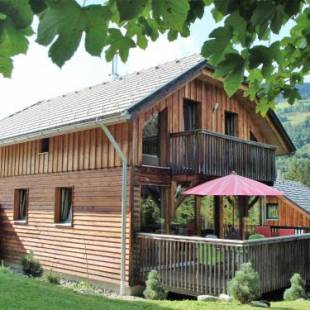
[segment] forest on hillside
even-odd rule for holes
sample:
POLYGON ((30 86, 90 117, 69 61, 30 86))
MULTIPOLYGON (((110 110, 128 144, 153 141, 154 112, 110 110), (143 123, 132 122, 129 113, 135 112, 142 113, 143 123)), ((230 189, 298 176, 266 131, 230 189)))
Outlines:
POLYGON ((303 99, 298 101, 293 106, 285 102, 279 102, 277 105, 276 112, 294 143, 297 149, 296 153, 292 156, 282 156, 277 158, 277 166, 282 178, 287 179, 300 181, 310 187, 310 83, 305 83, 300 90, 303 99))

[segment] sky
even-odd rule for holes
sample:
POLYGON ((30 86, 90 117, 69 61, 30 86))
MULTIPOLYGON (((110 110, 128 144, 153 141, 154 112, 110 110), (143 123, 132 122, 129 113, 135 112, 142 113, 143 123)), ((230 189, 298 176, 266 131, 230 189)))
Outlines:
MULTIPOLYGON (((30 45, 26 55, 19 55, 14 58, 14 69, 11 79, 0 77, 0 88, 1 92, 0 119, 5 117, 41 100, 47 99, 106 81, 111 79, 111 63, 106 63, 103 53, 101 58, 91 56, 84 51, 83 40, 78 50, 71 60, 66 63, 61 69, 51 62, 48 56, 48 48, 38 45, 35 41, 35 37, 30 38, 30 45)), ((159 64, 168 61, 190 55, 199 52, 203 43, 207 38, 210 32, 215 28, 215 24, 209 10, 207 11, 202 19, 197 21, 191 28, 191 36, 187 38, 180 38, 173 42, 169 42, 164 35, 155 42, 151 42, 146 50, 136 49, 131 50, 127 64, 122 64, 119 60, 119 72, 121 75, 159 64)))

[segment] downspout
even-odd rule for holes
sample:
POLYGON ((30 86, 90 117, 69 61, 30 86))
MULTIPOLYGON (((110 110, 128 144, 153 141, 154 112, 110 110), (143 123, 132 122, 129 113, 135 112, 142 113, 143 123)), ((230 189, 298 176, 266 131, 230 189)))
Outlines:
POLYGON ((122 188, 121 211, 122 214, 121 219, 121 256, 120 279, 120 295, 125 295, 125 287, 126 277, 125 273, 126 261, 126 229, 127 207, 127 159, 114 137, 111 133, 106 125, 100 122, 100 126, 108 138, 110 142, 113 146, 116 152, 122 161, 122 188))

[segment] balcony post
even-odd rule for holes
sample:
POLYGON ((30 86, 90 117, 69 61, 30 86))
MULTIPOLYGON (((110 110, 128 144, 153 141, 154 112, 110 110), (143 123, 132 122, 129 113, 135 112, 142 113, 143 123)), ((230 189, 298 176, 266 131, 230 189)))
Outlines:
POLYGON ((220 239, 224 238, 223 215, 223 211, 222 204, 223 200, 221 196, 214 196, 214 227, 215 233, 220 239))

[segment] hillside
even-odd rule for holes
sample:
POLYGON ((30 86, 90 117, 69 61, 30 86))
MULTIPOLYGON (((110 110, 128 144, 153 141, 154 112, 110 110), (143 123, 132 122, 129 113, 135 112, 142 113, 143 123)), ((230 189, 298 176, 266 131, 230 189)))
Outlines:
POLYGON ((310 186, 310 83, 308 83, 302 88, 302 92, 304 99, 300 100, 293 105, 290 105, 284 101, 277 104, 276 111, 285 128, 293 141, 297 149, 296 154, 290 157, 279 157, 277 160, 277 166, 284 178, 298 180, 310 186))

